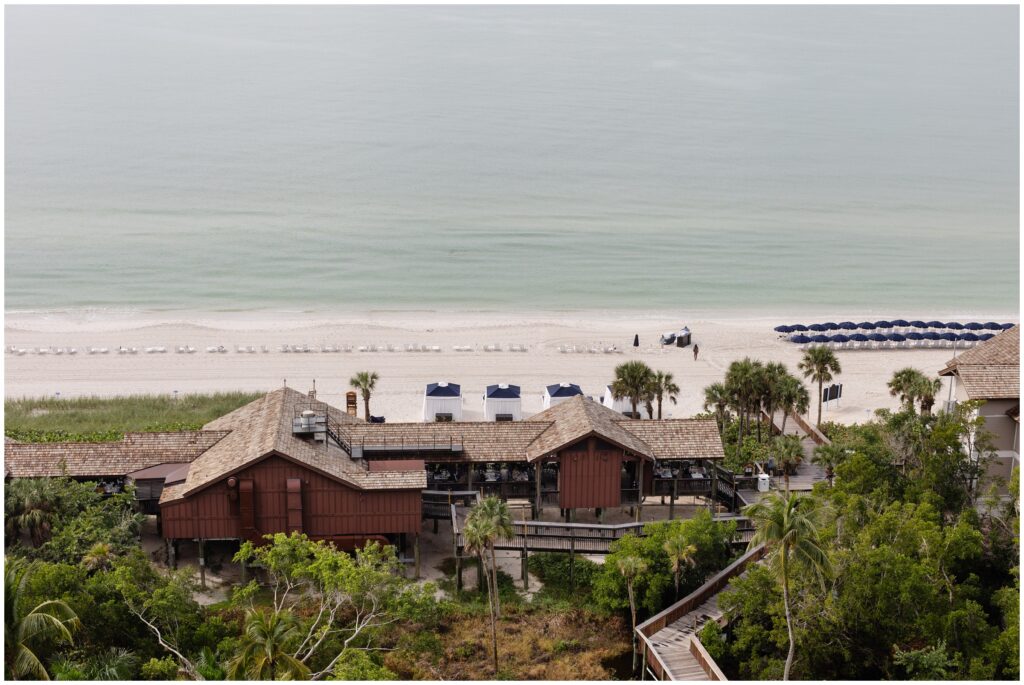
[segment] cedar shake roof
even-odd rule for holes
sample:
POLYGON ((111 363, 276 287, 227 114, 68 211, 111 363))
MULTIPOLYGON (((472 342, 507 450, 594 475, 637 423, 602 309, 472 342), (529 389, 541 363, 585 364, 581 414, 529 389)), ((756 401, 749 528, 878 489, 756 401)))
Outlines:
POLYGON ((1011 399, 1020 397, 1019 324, 966 351, 948 362, 946 367, 938 373, 942 376, 956 375, 963 385, 965 391, 970 399, 1011 399))
MULTIPOLYGON (((367 490, 390 489, 421 489, 426 487, 426 472, 386 471, 370 473, 365 464, 351 459, 347 453, 329 441, 317 442, 298 437, 293 432, 293 420, 299 412, 310 407, 311 400, 307 395, 284 386, 206 425, 207 430, 230 430, 227 436, 193 462, 182 486, 163 491, 161 503, 189 495, 274 453, 359 489, 367 490)), ((318 401, 315 408, 327 411, 332 421, 342 427, 363 422, 318 401)))
POLYGON ((527 458, 530 462, 574 443, 587 436, 595 434, 633 453, 653 459, 654 450, 634 434, 621 426, 624 416, 582 395, 577 395, 532 417, 531 422, 547 421, 551 423, 550 427, 534 440, 529 446, 526 453, 527 458))
POLYGON ((101 477, 120 476, 161 464, 190 462, 228 435, 227 431, 219 430, 138 433, 126 433, 122 441, 106 443, 4 443, 5 475, 16 478, 69 476, 74 477, 101 477))
POLYGON ((656 459, 723 459, 725 454, 716 419, 666 419, 654 421, 642 421, 625 419, 620 425, 650 446, 656 459))
POLYGON ((342 427, 342 434, 354 445, 381 447, 394 445, 397 452, 404 447, 456 444, 462 446, 462 452, 439 455, 439 460, 452 460, 476 462, 525 461, 527 448, 535 439, 551 426, 551 422, 530 419, 525 421, 509 422, 404 423, 384 424, 369 424, 361 422, 342 427))

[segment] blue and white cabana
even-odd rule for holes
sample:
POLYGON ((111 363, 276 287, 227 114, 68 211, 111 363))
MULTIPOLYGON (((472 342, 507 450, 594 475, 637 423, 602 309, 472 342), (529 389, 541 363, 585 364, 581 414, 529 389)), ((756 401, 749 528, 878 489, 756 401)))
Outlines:
POLYGON ((632 412, 632 406, 628 398, 615 399, 609 384, 606 388, 602 401, 602 404, 616 412, 621 413, 632 412))
POLYGON ((520 386, 507 384, 487 385, 484 397, 484 412, 486 421, 517 421, 522 419, 520 386))
POLYGON ((566 382, 561 382, 563 383, 546 386, 543 398, 543 408, 547 409, 575 396, 583 394, 579 385, 566 382))
POLYGON ((427 385, 424 397, 424 407, 423 414, 425 422, 452 421, 460 421, 462 417, 462 398, 460 385, 446 382, 438 382, 427 385))

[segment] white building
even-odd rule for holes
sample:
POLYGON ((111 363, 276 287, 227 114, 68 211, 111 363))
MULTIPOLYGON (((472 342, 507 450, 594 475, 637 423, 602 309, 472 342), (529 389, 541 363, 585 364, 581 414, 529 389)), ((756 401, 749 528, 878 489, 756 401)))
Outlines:
POLYGON ((487 386, 484 398, 484 412, 486 421, 517 421, 522 419, 521 398, 520 387, 516 385, 501 384, 487 386))
POLYGON ((462 417, 462 398, 460 385, 446 382, 438 382, 427 385, 424 397, 423 414, 425 422, 443 422, 460 421, 462 417))
POLYGON ((578 385, 566 382, 558 384, 550 385, 545 388, 545 392, 543 398, 543 408, 547 409, 573 397, 577 395, 583 395, 582 391, 578 385))

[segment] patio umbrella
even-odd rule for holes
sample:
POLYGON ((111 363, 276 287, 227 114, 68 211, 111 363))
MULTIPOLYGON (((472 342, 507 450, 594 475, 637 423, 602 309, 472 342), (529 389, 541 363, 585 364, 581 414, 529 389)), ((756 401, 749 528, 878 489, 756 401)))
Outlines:
POLYGON ((872 341, 879 342, 883 342, 887 341, 887 337, 884 335, 876 333, 871 334, 866 337, 872 341))
POLYGON ((838 324, 838 328, 842 330, 856 330, 858 326, 854 323, 849 321, 845 321, 838 324))
POLYGON ((906 327, 910 325, 908 321, 901 319, 897 319, 892 321, 893 326, 900 327, 906 327))
POLYGON ((854 333, 849 336, 850 341, 862 342, 866 342, 870 339, 866 335, 858 333, 854 333))
POLYGON ((914 320, 909 323, 909 325, 915 328, 926 329, 929 325, 922 321, 918 320, 914 320))
POLYGON ((954 333, 947 332, 938 335, 939 339, 950 341, 955 341, 958 339, 958 335, 954 333))
POLYGON ((983 333, 978 336, 980 341, 985 341, 995 337, 995 334, 991 333, 983 333))
POLYGON ((966 333, 958 334, 958 340, 963 341, 968 341, 975 342, 980 339, 978 335, 974 333, 968 332, 966 333))
POLYGON ((924 339, 924 335, 921 333, 915 331, 911 331, 904 334, 908 340, 920 340, 924 339))
POLYGON ((825 343, 830 342, 829 336, 821 335, 815 335, 810 338, 811 342, 818 343, 825 343))
POLYGON ((822 324, 826 329, 827 330, 835 330, 839 328, 839 324, 838 324, 834 322, 826 322, 822 324))
POLYGON ((887 340, 895 342, 903 342, 908 339, 903 335, 898 333, 887 334, 887 340))
POLYGON ((964 328, 971 331, 985 330, 985 325, 977 322, 970 322, 965 324, 964 328))
POLYGON ((850 339, 848 336, 841 334, 830 336, 830 341, 834 343, 846 343, 850 341, 850 339))
POLYGON ((794 343, 801 344, 806 344, 812 341, 807 335, 798 334, 791 336, 789 340, 794 343))
POLYGON ((933 320, 926 323, 928 327, 933 328, 943 329, 947 326, 944 322, 938 321, 933 320))
POLYGON ((810 331, 821 332, 829 330, 824 324, 818 323, 814 323, 816 324, 812 324, 808 327, 810 331))
POLYGON ((805 332, 809 330, 807 326, 802 324, 795 324, 790 326, 793 332, 805 332))
POLYGON ((946 324, 946 328, 952 330, 962 330, 966 327, 964 325, 957 322, 949 322, 946 324))
POLYGON ((1008 323, 1004 323, 1000 325, 1002 330, 1007 330, 1014 327, 1017 324, 1008 323))
POLYGON ((928 331, 921 334, 923 339, 930 340, 940 340, 940 335, 936 332, 932 331, 928 331))
POLYGON ((984 329, 991 330, 1002 330, 1002 325, 998 323, 994 322, 986 322, 983 326, 984 329))
POLYGON ((791 326, 785 325, 775 326, 774 330, 775 332, 784 333, 791 333, 793 329, 791 326))
POLYGON ((633 344, 634 347, 639 347, 639 338, 638 334, 635 334, 633 344))
POLYGON ((892 322, 884 320, 874 322, 876 327, 885 329, 892 328, 893 326, 892 322))
POLYGON ((865 321, 857 324, 857 328, 865 330, 874 330, 877 326, 872 322, 865 321))

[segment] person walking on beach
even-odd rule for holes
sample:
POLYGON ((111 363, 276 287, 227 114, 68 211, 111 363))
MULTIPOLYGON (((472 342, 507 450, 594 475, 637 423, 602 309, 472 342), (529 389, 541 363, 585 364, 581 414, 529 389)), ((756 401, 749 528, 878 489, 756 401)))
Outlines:
POLYGON ((693 350, 694 360, 696 361, 698 358, 699 351, 699 347, 695 344, 694 343, 693 350))

